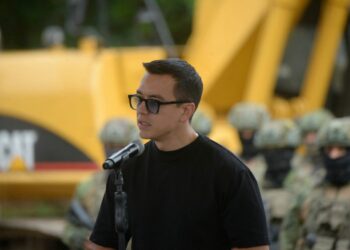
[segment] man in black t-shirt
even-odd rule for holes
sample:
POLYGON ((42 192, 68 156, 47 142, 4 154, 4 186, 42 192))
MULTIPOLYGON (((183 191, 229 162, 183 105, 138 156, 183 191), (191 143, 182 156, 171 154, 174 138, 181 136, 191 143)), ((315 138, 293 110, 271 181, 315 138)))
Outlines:
MULTIPOLYGON (((237 249, 268 250, 268 238, 264 211, 257 183, 248 168, 230 151, 204 136, 198 135, 190 125, 191 118, 199 104, 202 93, 202 81, 193 67, 183 60, 177 59, 158 60, 143 64, 147 72, 144 76, 135 95, 129 95, 130 106, 137 111, 137 120, 141 138, 151 139, 145 146, 145 150, 140 156, 124 161, 121 167, 125 181, 123 187, 127 195, 128 229, 125 235, 127 241, 132 238, 132 250, 197 250, 224 250, 237 249)), ((115 231, 114 208, 115 177, 113 173, 108 180, 106 190, 95 226, 90 239, 94 244, 93 249, 118 249, 118 235, 115 231)))

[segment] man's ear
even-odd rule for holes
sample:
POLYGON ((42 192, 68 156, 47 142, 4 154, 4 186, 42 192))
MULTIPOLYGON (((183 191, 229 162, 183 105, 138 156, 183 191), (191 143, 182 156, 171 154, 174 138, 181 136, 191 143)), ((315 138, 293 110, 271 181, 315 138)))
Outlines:
POLYGON ((190 119, 193 115, 196 109, 195 104, 193 103, 187 103, 183 104, 183 113, 180 119, 181 122, 185 122, 190 120, 190 119))

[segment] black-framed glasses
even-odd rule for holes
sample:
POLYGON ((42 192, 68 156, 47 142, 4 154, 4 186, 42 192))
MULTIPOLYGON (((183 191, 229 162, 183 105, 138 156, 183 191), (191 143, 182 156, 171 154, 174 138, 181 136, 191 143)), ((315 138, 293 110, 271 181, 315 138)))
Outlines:
POLYGON ((146 99, 137 94, 132 94, 134 95, 128 95, 129 103, 130 107, 135 110, 139 107, 144 100, 147 111, 153 114, 157 114, 161 105, 177 104, 190 103, 190 101, 180 100, 175 101, 171 101, 165 102, 154 99, 146 99))

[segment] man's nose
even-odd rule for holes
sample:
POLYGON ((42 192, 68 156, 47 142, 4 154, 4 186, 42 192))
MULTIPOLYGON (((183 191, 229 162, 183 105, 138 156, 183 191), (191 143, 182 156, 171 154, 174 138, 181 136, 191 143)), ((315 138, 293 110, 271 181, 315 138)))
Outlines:
POLYGON ((344 155, 343 151, 339 148, 337 147, 333 147, 329 149, 328 154, 331 159, 336 159, 344 155))
POLYGON ((146 106, 146 101, 142 100, 140 104, 138 105, 137 110, 139 113, 143 113, 144 114, 148 113, 148 110, 146 106))

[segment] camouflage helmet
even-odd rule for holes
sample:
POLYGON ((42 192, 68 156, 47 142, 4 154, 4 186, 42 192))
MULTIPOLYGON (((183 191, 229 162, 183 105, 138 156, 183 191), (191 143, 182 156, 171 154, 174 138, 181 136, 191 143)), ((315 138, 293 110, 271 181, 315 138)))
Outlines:
POLYGON ((115 118, 110 120, 104 125, 104 126, 101 131, 99 136, 101 141, 104 143, 111 143, 125 145, 135 140, 139 140, 138 130, 134 123, 127 119, 123 118, 115 118))
POLYGON ((317 141, 319 146, 322 147, 330 145, 335 145, 347 147, 350 147, 350 117, 345 117, 347 118, 337 118, 324 125, 319 131, 317 137, 317 141))
POLYGON ((297 123, 300 129, 303 134, 310 132, 316 132, 320 129, 323 124, 327 123, 334 118, 334 117, 331 112, 325 109, 318 109, 318 110, 308 113, 297 119, 297 123))
POLYGON ((195 131, 203 135, 208 135, 211 131, 213 123, 211 117, 201 109, 197 109, 192 118, 192 119, 191 123, 195 131))
POLYGON ((267 110, 264 105, 258 104, 245 102, 241 102, 233 106, 229 112, 228 119, 232 126, 239 130, 249 129, 250 130, 258 130, 261 126, 264 123, 270 119, 269 114, 267 110))
POLYGON ((266 123, 258 130, 256 135, 254 139, 254 143, 256 147, 261 148, 275 148, 294 147, 292 148, 298 147, 301 142, 301 135, 300 131, 296 125, 292 120, 286 119, 282 119, 280 120, 276 120, 270 121, 266 123))

